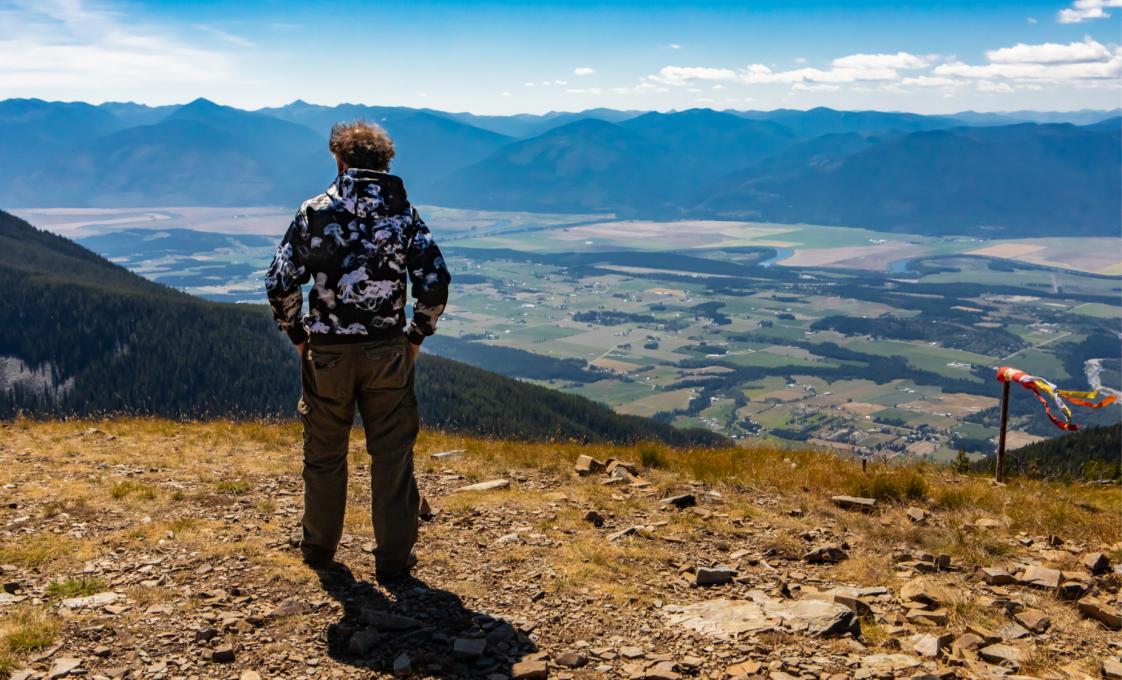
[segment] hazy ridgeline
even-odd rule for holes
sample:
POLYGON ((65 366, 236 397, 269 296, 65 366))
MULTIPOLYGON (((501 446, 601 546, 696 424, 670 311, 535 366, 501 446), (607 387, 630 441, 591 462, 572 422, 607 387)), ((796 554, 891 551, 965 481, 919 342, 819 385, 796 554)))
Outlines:
POLYGON ((100 105, 12 99, 0 102, 0 204, 7 207, 292 205, 322 190, 334 172, 325 142, 331 123, 360 117, 385 125, 399 146, 394 171, 404 176, 415 202, 465 208, 562 212, 598 212, 661 219, 697 217, 852 226, 899 232, 977 234, 988 238, 1056 234, 1115 235, 1119 232, 1120 120, 1115 112, 1073 112, 1064 123, 1046 114, 966 114, 947 116, 831 110, 744 112, 697 109, 671 113, 601 110, 541 115, 481 116, 404 108, 356 105, 318 106, 298 101, 283 107, 247 112, 199 99, 183 106, 100 105))

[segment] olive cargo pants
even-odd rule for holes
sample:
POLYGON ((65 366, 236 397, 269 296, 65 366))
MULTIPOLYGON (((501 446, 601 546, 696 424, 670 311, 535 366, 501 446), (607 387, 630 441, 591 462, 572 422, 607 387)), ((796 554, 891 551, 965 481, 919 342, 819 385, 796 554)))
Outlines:
POLYGON ((329 560, 334 554, 342 534, 347 495, 349 434, 353 425, 356 404, 364 426, 367 450, 371 456, 371 517, 376 540, 375 559, 377 574, 393 575, 407 571, 418 531, 419 494, 413 470, 413 447, 419 428, 418 407, 414 392, 414 363, 407 338, 349 344, 310 344, 302 358, 302 395, 299 407, 304 430, 304 505, 302 550, 307 561, 329 560))

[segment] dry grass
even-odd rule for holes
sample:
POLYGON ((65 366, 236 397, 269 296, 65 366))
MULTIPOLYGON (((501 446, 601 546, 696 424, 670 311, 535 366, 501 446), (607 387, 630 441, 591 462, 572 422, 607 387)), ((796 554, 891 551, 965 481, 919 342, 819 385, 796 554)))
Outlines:
POLYGON ((110 496, 116 500, 123 500, 131 497, 141 500, 151 500, 155 498, 157 494, 156 488, 148 484, 129 479, 115 483, 110 489, 110 496))
POLYGON ((232 480, 223 480, 215 484, 215 491, 218 493, 233 495, 241 495, 246 493, 253 487, 249 481, 242 479, 234 479, 232 480))
MULTIPOLYGON (((858 462, 815 451, 793 451, 765 446, 722 450, 677 450, 657 444, 622 446, 500 441, 425 431, 417 443, 416 468, 443 479, 442 489, 504 476, 515 481, 509 490, 441 495, 434 501, 439 512, 465 518, 505 515, 517 517, 509 531, 547 535, 549 548, 516 541, 492 545, 497 536, 487 528, 473 538, 491 566, 538 573, 542 589, 571 598, 595 598, 622 608, 666 597, 664 589, 681 564, 716 562, 745 546, 782 571, 794 565, 822 534, 851 543, 850 559, 819 571, 838 583, 863 586, 896 584, 892 554, 900 548, 950 554, 961 572, 939 578, 968 580, 973 567, 1003 563, 1018 547, 1014 534, 1057 535, 1099 550, 1122 541, 1122 496, 1117 488, 1021 480, 997 488, 986 479, 928 465, 872 468, 867 475, 858 462), (597 478, 576 478, 571 466, 580 453, 605 460, 614 456, 640 465, 647 489, 602 486, 597 478), (657 510, 657 498, 691 491, 690 480, 698 480, 721 496, 700 498, 715 515, 657 510), (607 542, 604 533, 636 524, 658 524, 657 537, 686 539, 705 549, 684 551, 680 544, 640 535, 607 542), (837 494, 872 496, 880 500, 876 513, 853 513, 836 508, 828 499, 837 494), (913 504, 932 513, 926 525, 914 525, 903 512, 913 504), (606 528, 592 531, 583 516, 591 508, 608 518, 606 528), (1001 528, 978 532, 963 526, 983 517, 999 520, 1001 528), (434 461, 429 453, 466 448, 464 456, 434 461), (547 492, 529 494, 520 479, 534 481, 547 492)), ((315 584, 315 574, 302 566, 296 554, 267 547, 298 516, 301 433, 297 424, 257 422, 177 423, 165 420, 120 418, 102 421, 38 422, 17 419, 5 432, 11 449, 35 452, 35 466, 10 465, 0 469, 0 484, 13 484, 39 524, 37 532, 11 533, 0 547, 0 562, 36 571, 53 598, 92 594, 101 584, 78 576, 83 561, 116 549, 148 551, 170 542, 188 549, 202 561, 243 560, 281 592, 315 584), (100 514, 130 519, 97 536, 70 529, 100 514), (225 512, 239 513, 252 532, 220 519, 225 512), (267 493, 278 479, 287 479, 286 494, 267 493), (49 473, 63 466, 70 472, 62 478, 49 473)), ((450 548, 471 532, 464 525, 437 521, 426 526, 424 564, 448 580, 441 585, 469 599, 490 594, 484 579, 457 575, 464 554, 450 548)), ((0 678, 32 650, 58 634, 60 621, 29 607, 0 620, 0 678)), ((353 486, 348 496, 347 533, 360 543, 369 540, 368 456, 356 431, 350 444, 353 486)), ((1003 622, 961 590, 946 599, 953 630, 974 622, 995 629, 1003 622)), ((175 589, 134 587, 127 591, 135 612, 178 598, 175 589)), ((1083 624, 1065 603, 1033 602, 1073 631, 1083 624)), ((875 648, 886 633, 870 623, 864 637, 875 648)), ((1030 659, 1029 668, 1052 670, 1054 658, 1030 659)))
POLYGON ((0 545, 0 563, 37 568, 73 555, 76 546, 74 540, 68 537, 49 534, 32 534, 10 542, 0 545))
POLYGON ((27 655, 47 648, 55 641, 60 629, 60 622, 42 609, 33 607, 21 607, 7 611, 0 618, 0 677, 7 677, 27 655))
MULTIPOLYGON (((584 453, 603 460, 614 456, 643 465, 645 477, 671 493, 673 480, 698 479, 724 492, 734 516, 751 517, 759 511, 750 501, 758 492, 782 496, 788 506, 833 517, 868 534, 868 548, 902 543, 943 550, 973 566, 1001 554, 1000 539, 1005 533, 977 537, 952 530, 981 516, 1000 519, 1010 532, 1023 531, 1032 535, 1060 534, 1071 540, 1110 547, 1122 538, 1117 518, 1122 512, 1122 497, 1116 488, 1015 479, 1007 487, 995 487, 982 477, 955 475, 933 466, 878 468, 865 475, 858 462, 815 451, 794 451, 766 446, 719 450, 678 450, 656 444, 624 446, 499 441, 424 430, 418 442, 417 468, 435 473, 451 465, 469 481, 498 477, 520 468, 537 468, 568 478, 575 457, 584 453), (916 504, 947 518, 922 532, 913 532, 906 521, 894 521, 886 529, 864 518, 839 515, 827 502, 836 493, 873 496, 889 506, 916 504), (449 449, 467 449, 466 455, 449 461, 434 461, 425 454, 449 449)), ((212 421, 204 423, 183 423, 147 418, 120 418, 101 421, 39 422, 19 419, 9 426, 14 433, 33 439, 45 456, 72 460, 78 448, 84 462, 114 465, 151 465, 175 470, 176 478, 204 482, 197 487, 211 491, 206 502, 227 503, 251 491, 255 477, 299 472, 301 434, 298 423, 212 421), (236 476, 228 476, 230 461, 237 461, 236 476), (113 442, 104 441, 110 433, 119 439, 113 442)), ((168 493, 143 480, 118 478, 107 483, 112 501, 139 503, 155 517, 160 509, 188 499, 183 491, 168 493)), ((5 562, 39 565, 65 551, 52 541, 33 541, 0 548, 5 562)), ((589 483, 565 489, 575 499, 607 513, 626 511, 626 504, 611 500, 611 491, 589 483)), ((451 496, 442 503, 451 510, 463 510, 475 504, 538 502, 511 491, 451 496)), ((81 515, 99 510, 95 494, 89 501, 79 488, 57 497, 75 499, 49 507, 51 511, 81 515)), ((351 440, 352 461, 364 467, 354 474, 369 474, 360 431, 351 440)), ((358 530, 365 522, 365 502, 356 497, 353 527, 358 530)), ((158 521, 135 538, 157 540, 166 525, 158 521)), ((774 549, 783 554, 796 552, 796 546, 778 537, 774 549)), ((272 500, 258 500, 258 511, 269 515, 277 509, 272 500)), ((47 487, 33 493, 50 494, 47 487)))

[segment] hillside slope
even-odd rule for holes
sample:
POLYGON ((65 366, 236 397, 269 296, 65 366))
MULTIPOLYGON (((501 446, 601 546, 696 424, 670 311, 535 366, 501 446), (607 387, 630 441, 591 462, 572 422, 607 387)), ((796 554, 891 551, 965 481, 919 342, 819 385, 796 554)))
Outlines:
POLYGON ((55 664, 69 664, 85 677, 114 676, 113 668, 145 668, 146 674, 206 678, 388 678, 405 675, 434 678, 644 678, 649 680, 841 678, 1091 678, 1119 664, 1120 568, 1119 489, 1017 480, 996 488, 987 479, 928 468, 869 468, 824 452, 769 449, 693 450, 521 443, 423 431, 415 455, 419 487, 434 512, 421 526, 414 580, 386 589, 373 582, 368 462, 358 431, 351 439, 352 483, 339 558, 351 571, 319 580, 291 546, 301 512, 300 433, 297 424, 115 420, 9 423, 0 439, 0 553, 5 591, 0 591, 0 677, 27 669, 44 678, 55 664), (577 476, 573 464, 581 454, 631 463, 611 485, 608 473, 577 476), (836 494, 872 494, 876 504, 864 513, 830 502, 836 494), (483 480, 504 488, 463 490, 483 480))
MULTIPOLYGON (((1104 427, 1090 427, 1076 432, 1030 444, 1008 452, 1006 464, 1010 473, 1039 477, 1067 476, 1072 478, 1094 480, 1103 479, 1122 480, 1122 423, 1104 427)), ((993 460, 979 462, 979 468, 992 470, 993 460)))
POLYGON ((432 187, 424 200, 444 205, 488 209, 545 211, 552 212, 631 212, 667 207, 681 199, 685 181, 676 182, 667 174, 676 157, 668 148, 619 125, 596 119, 583 119, 551 130, 538 137, 509 144, 491 157, 453 173, 432 187))
MULTIPOLYGON (((206 302, 144 279, 63 238, 40 230, 0 210, 0 284, 9 296, 0 314, 0 416, 24 410, 37 414, 147 413, 178 417, 291 415, 298 398, 296 358, 290 344, 276 330, 266 308, 206 302)), ((419 368, 418 386, 424 423, 452 430, 528 439, 552 438, 603 441, 659 440, 678 444, 724 441, 709 432, 683 432, 649 420, 618 415, 591 401, 519 382, 449 360, 423 355, 419 368)))

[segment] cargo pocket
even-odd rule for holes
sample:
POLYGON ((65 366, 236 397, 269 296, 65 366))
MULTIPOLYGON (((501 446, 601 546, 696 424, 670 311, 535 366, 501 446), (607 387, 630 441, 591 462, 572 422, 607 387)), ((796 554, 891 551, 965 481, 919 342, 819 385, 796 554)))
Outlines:
POLYGON ((319 349, 311 348, 308 353, 316 396, 327 399, 339 399, 344 395, 346 387, 346 378, 342 361, 343 357, 341 353, 326 351, 319 349))
POLYGON ((405 342, 400 343, 369 345, 363 347, 364 358, 369 363, 368 376, 362 388, 368 390, 402 389, 407 386, 412 372, 413 362, 405 342))

